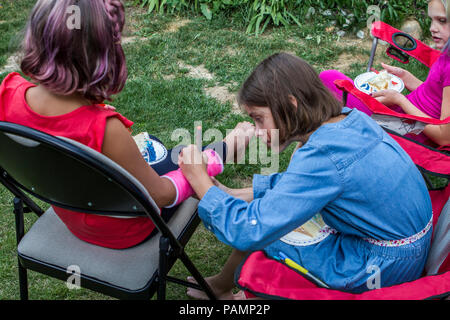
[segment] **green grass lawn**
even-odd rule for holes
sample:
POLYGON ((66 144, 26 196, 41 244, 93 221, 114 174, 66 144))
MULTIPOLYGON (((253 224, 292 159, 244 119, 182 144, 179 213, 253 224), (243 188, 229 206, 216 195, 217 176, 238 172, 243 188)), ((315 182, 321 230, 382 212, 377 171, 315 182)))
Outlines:
MULTIPOLYGON (((185 128, 193 133, 195 121, 202 121, 204 129, 216 128, 225 133, 225 129, 232 129, 238 122, 249 119, 233 106, 232 97, 257 63, 269 55, 281 51, 293 53, 310 62, 319 71, 330 68, 339 68, 352 77, 364 71, 368 60, 371 41, 347 38, 341 39, 325 31, 325 26, 321 24, 306 24, 302 27, 271 29, 258 37, 246 35, 244 26, 224 17, 218 16, 210 22, 201 17, 193 16, 167 16, 149 15, 143 10, 127 5, 127 26, 123 42, 129 69, 129 79, 125 88, 112 103, 120 113, 135 122, 134 133, 146 131, 159 137, 170 148, 179 142, 171 140, 171 133, 178 128, 185 128), (215 95, 219 91, 226 94, 225 98, 215 95)), ((12 212, 12 196, 0 186, 0 299, 18 299, 17 261, 15 247, 14 218, 12 212)), ((3 70, 10 56, 15 53, 28 12, 34 2, 30 0, 0 1, 3 6, 0 10, 0 82, 7 74, 3 70)), ((231 250, 200 226, 185 250, 203 274, 207 276, 214 274, 220 270, 231 250)), ((105 296, 86 290, 68 290, 64 282, 29 271, 29 287, 30 299, 109 299, 105 296)), ((219 180, 230 187, 241 187, 248 186, 254 173, 260 173, 261 165, 228 165, 219 180)), ((187 299, 184 287, 168 285, 168 299, 187 299)), ((177 262, 170 275, 186 278, 189 273, 177 262)), ((280 171, 287 167, 293 145, 280 158, 280 171)), ((410 67, 424 79, 427 69, 415 64, 410 67)), ((29 214, 25 220, 28 229, 36 219, 29 214)))

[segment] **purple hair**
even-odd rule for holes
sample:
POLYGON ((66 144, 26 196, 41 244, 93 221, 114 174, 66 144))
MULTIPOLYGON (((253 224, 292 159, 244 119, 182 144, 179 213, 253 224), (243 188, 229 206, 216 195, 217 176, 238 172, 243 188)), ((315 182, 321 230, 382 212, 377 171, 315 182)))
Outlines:
POLYGON ((111 100, 111 96, 120 92, 124 87, 128 74, 123 50, 120 44, 121 36, 125 21, 124 8, 120 0, 39 0, 33 9, 27 26, 23 43, 24 58, 21 63, 23 73, 55 94, 66 95, 78 93, 93 103, 100 103, 106 100, 111 100), (80 13, 80 23, 79 28, 70 27, 69 22, 71 15, 70 6, 76 5, 80 13))

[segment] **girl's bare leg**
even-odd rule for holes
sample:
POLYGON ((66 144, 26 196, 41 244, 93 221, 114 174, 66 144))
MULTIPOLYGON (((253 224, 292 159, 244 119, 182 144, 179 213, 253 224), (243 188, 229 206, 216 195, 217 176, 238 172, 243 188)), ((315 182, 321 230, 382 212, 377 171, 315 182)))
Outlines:
MULTIPOLYGON (((220 273, 216 275, 209 277, 205 279, 208 283, 218 299, 223 300, 238 300, 245 299, 245 296, 242 291, 234 295, 232 291, 235 287, 234 280, 234 275, 235 271, 241 262, 247 254, 247 252, 238 251, 234 249, 229 257, 220 273)), ((187 295, 193 298, 205 300, 208 299, 204 292, 193 288, 188 288, 187 295)), ((195 282, 194 277, 188 277, 188 281, 195 282)))
MULTIPOLYGON (((218 299, 226 300, 245 299, 245 296, 242 291, 234 295, 232 291, 235 287, 234 282, 234 272, 247 253, 241 251, 233 250, 220 273, 205 279, 208 283, 218 299)), ((237 124, 235 128, 225 137, 224 141, 228 146, 226 163, 239 162, 245 155, 245 151, 251 139, 255 134, 255 126, 249 122, 242 122, 237 124)), ((204 292, 193 288, 188 288, 187 295, 193 298, 206 300, 208 298, 204 292)), ((188 277, 188 281, 195 283, 195 279, 192 277, 188 277)))

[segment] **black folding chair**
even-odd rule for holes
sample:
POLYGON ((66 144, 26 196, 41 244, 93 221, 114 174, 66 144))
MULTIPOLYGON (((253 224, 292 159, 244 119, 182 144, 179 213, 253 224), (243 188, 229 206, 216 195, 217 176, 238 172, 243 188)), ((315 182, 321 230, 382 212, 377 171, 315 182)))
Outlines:
POLYGON ((159 213, 159 209, 142 184, 121 167, 105 156, 81 144, 70 139, 52 136, 42 132, 12 123, 0 122, 0 181, 14 196, 14 210, 16 221, 16 227, 20 290, 20 299, 28 299, 27 268, 66 281, 72 276, 79 276, 80 286, 120 299, 149 299, 157 292, 157 299, 165 299, 167 281, 204 290, 210 299, 216 298, 202 276, 186 254, 184 248, 200 221, 197 214, 197 200, 191 198, 184 202, 166 225, 159 213), (128 218, 126 217, 146 216, 154 222, 159 232, 149 240, 139 245, 128 249, 118 250, 101 247, 84 242, 73 235, 62 222, 51 207, 45 212, 27 195, 29 194, 51 205, 79 212, 128 218), (196 280, 198 285, 168 276, 169 271, 178 258, 196 280), (24 214, 28 212, 35 212, 39 217, 28 232, 24 233, 24 214), (78 269, 79 274, 73 274, 78 269))

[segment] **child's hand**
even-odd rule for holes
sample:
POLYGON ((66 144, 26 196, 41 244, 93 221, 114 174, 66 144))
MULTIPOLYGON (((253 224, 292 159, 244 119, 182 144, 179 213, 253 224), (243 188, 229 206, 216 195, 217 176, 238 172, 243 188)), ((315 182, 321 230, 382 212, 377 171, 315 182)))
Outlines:
POLYGON ((207 166, 204 155, 195 145, 190 145, 185 148, 183 148, 179 156, 178 160, 178 164, 182 171, 184 175, 191 183, 195 178, 200 176, 205 175, 209 177, 207 173, 207 166))
POLYGON ((193 188, 199 199, 202 199, 206 193, 213 184, 207 172, 207 163, 203 153, 199 150, 197 146, 193 145, 189 145, 188 147, 184 148, 181 152, 179 156, 178 164, 182 171, 184 176, 189 182, 192 188, 193 188))
POLYGON ((232 189, 227 187, 218 181, 216 178, 212 177, 211 178, 211 179, 214 185, 220 189, 221 190, 229 194, 233 193, 232 192, 232 189))
POLYGON ((422 81, 418 79, 412 74, 410 72, 399 67, 396 67, 381 63, 382 67, 389 73, 398 77, 402 80, 405 86, 409 91, 413 91, 417 89, 422 83, 422 81))
POLYGON ((380 102, 388 107, 398 105, 396 106, 401 106, 402 102, 402 100, 404 97, 402 94, 397 91, 390 89, 386 90, 384 90, 372 93, 371 96, 373 97, 380 102))
POLYGON ((403 69, 399 67, 396 67, 381 63, 381 66, 389 73, 398 77, 404 81, 403 77, 405 77, 406 73, 407 72, 403 69))

